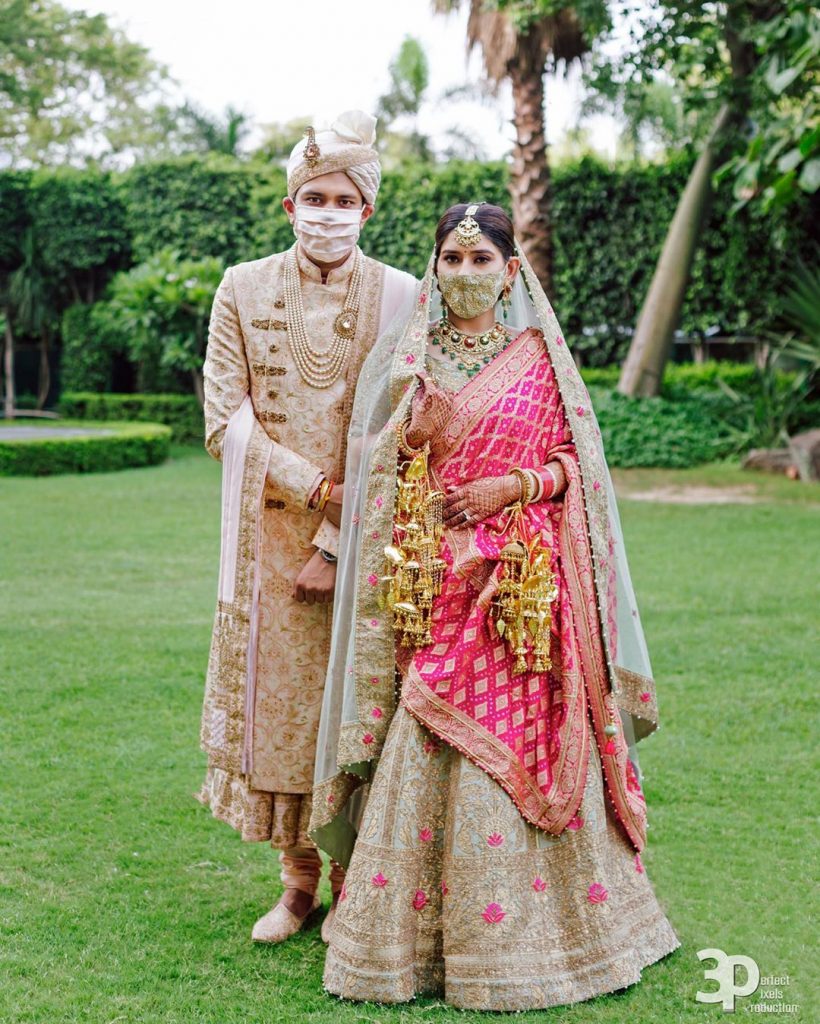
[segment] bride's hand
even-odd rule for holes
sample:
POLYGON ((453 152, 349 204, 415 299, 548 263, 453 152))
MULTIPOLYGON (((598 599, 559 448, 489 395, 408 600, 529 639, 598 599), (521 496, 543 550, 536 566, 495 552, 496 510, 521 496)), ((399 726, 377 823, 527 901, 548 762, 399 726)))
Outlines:
POLYGON ((521 484, 519 478, 513 474, 503 476, 476 480, 453 488, 444 500, 443 523, 445 527, 453 528, 477 523, 498 513, 505 507, 519 500, 521 496, 521 484))
POLYGON ((410 420, 405 435, 408 444, 415 448, 421 448, 427 441, 431 441, 443 431, 452 414, 453 395, 440 387, 425 373, 416 373, 420 385, 412 399, 410 420))

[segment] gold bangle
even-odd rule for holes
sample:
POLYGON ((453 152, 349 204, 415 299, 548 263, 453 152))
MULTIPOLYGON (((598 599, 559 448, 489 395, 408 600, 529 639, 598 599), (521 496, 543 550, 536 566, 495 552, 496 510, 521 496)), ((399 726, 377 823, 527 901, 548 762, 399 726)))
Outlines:
POLYGON ((415 448, 408 443, 406 436, 406 431, 411 421, 406 420, 397 427, 398 439, 398 444, 400 453, 405 456, 412 459, 423 451, 423 446, 419 448, 415 448))
POLYGON ((518 467, 513 467, 510 471, 510 473, 517 476, 520 480, 522 493, 520 500, 523 506, 529 504, 532 499, 533 493, 532 481, 525 471, 518 467))
POLYGON ((324 511, 325 508, 329 501, 336 483, 325 478, 322 485, 326 485, 324 491, 320 496, 317 506, 317 511, 324 511))

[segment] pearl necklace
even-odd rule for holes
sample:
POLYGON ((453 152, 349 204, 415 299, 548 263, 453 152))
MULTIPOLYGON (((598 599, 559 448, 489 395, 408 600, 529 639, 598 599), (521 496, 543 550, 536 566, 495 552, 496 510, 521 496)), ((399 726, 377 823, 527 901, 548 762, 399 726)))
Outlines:
POLYGON ((472 376, 495 356, 506 347, 509 337, 503 324, 496 322, 492 328, 480 334, 472 335, 457 330, 445 315, 437 325, 432 341, 441 348, 443 354, 449 355, 451 360, 460 359, 456 367, 472 376))
POLYGON ((361 252, 357 247, 347 293, 342 311, 335 319, 332 344, 327 352, 318 351, 312 347, 306 329, 301 285, 295 245, 285 254, 284 267, 284 292, 287 326, 287 334, 296 365, 304 381, 317 389, 329 388, 338 378, 349 354, 351 340, 355 337, 364 275, 364 260, 361 252))

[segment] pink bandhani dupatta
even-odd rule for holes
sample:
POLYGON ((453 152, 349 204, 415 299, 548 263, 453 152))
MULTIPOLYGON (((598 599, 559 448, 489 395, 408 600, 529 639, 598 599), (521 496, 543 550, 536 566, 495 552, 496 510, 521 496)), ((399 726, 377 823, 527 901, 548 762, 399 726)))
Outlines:
MULTIPOLYGON (((526 528, 552 549, 552 564, 560 591, 552 607, 552 670, 513 676, 513 657, 489 621, 487 612, 500 574, 499 553, 508 540, 508 519, 503 513, 473 526, 446 530, 442 554, 448 566, 432 615, 433 644, 411 656, 398 654, 404 677, 401 701, 420 722, 495 778, 529 822, 558 835, 577 813, 583 794, 589 742, 596 740, 606 750, 605 726, 614 708, 604 703, 609 690, 597 612, 592 562, 578 456, 542 331, 530 327, 456 394, 452 416, 430 470, 439 489, 474 479, 504 475, 511 466, 536 467, 558 459, 569 483, 560 498, 525 507, 526 528)), ((645 805, 641 791, 631 785, 626 758, 620 762, 603 758, 618 814, 639 849, 645 835, 645 805)))

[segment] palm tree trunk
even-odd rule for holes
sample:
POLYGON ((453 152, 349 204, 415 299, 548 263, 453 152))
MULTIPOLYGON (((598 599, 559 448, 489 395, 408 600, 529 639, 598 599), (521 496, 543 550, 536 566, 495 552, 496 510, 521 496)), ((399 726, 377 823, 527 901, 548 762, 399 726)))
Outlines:
POLYGON ((719 111, 711 133, 691 173, 669 228, 636 328, 618 383, 618 391, 629 396, 654 396, 659 394, 665 366, 671 353, 673 335, 678 323, 696 247, 712 196, 711 176, 731 113, 730 106, 724 105, 719 111))
POLYGON ((516 132, 510 186, 513 217, 517 235, 538 278, 547 293, 552 290, 553 252, 550 218, 552 188, 544 120, 544 57, 540 47, 533 47, 533 52, 527 53, 527 46, 521 46, 518 59, 511 65, 510 74, 514 106, 514 121, 516 132))
POLYGON ((15 408, 14 359, 14 339, 11 320, 12 316, 12 310, 6 306, 5 313, 6 324, 5 330, 4 365, 5 388, 4 393, 4 418, 10 419, 14 418, 15 408))
POLYGON ((40 353, 38 383, 38 393, 36 405, 37 410, 42 410, 46 403, 50 389, 51 379, 49 356, 49 330, 44 326, 41 331, 40 342, 40 353))

